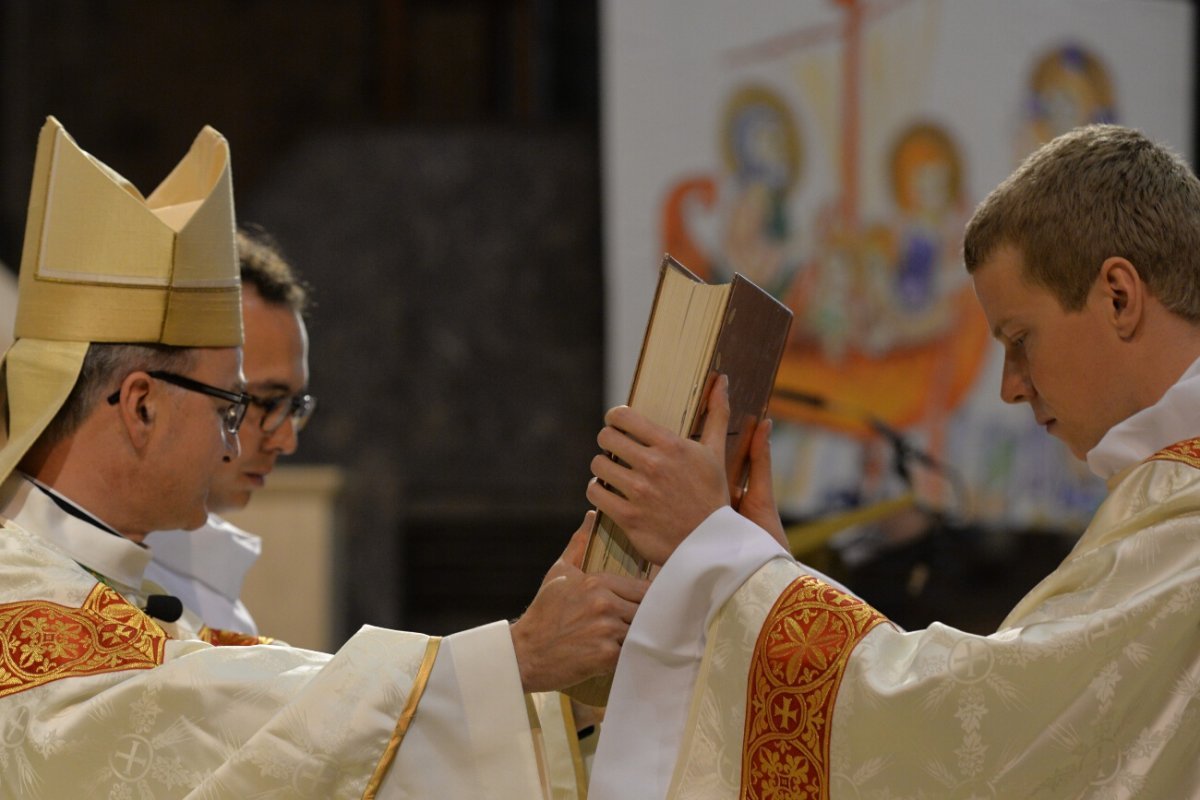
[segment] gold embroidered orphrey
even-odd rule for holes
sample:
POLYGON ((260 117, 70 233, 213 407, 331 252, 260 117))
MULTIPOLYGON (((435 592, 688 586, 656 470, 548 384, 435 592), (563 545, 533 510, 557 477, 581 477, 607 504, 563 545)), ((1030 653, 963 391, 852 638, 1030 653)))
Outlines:
POLYGON ((0 605, 0 698, 64 678, 155 667, 163 662, 167 637, 164 631, 143 612, 125 601, 117 592, 98 582, 79 609, 47 601, 24 601, 0 605))
POLYGON ((849 656, 865 634, 887 619, 867 604, 808 575, 797 578, 781 593, 759 633, 749 671, 740 798, 747 800, 762 798, 790 798, 820 800, 829 797, 829 754, 833 708, 849 656))
POLYGON ((1195 468, 1200 468, 1200 437, 1195 437, 1177 443, 1162 449, 1147 460, 1164 460, 1180 462, 1195 468))
POLYGON ((215 629, 203 625, 197 633, 197 638, 213 646, 250 646, 264 644, 270 644, 276 641, 273 637, 261 636, 223 629, 215 629))

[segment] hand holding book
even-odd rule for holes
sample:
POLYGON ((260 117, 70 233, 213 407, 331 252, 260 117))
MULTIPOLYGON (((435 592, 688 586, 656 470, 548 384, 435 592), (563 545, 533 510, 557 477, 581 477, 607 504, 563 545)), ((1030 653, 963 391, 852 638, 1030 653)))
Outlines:
POLYGON ((612 458, 600 454, 592 460, 592 471, 598 480, 589 484, 587 495, 590 502, 621 527, 637 552, 654 565, 661 565, 680 542, 708 516, 731 501, 725 466, 725 444, 729 412, 727 377, 717 378, 709 395, 709 410, 698 442, 656 424, 626 405, 614 408, 605 416, 606 426, 598 435, 598 443, 612 458))
POLYGON ((758 423, 752 435, 749 447, 749 467, 744 490, 740 486, 735 492, 733 503, 739 513, 765 530, 786 549, 790 548, 773 493, 773 487, 769 438, 773 424, 768 417, 758 423))
POLYGON ((619 575, 587 575, 579 568, 594 514, 590 510, 560 558, 547 573, 539 590, 528 608, 510 627, 514 652, 525 692, 556 690, 596 676, 610 674, 615 667, 620 647, 634 614, 648 587, 647 581, 619 575))
MULTIPOLYGON (((717 374, 728 376, 729 419, 725 447, 725 463, 732 503, 737 508, 743 490, 753 432, 765 412, 793 316, 788 308, 739 273, 729 284, 707 284, 669 256, 664 257, 628 406, 652 422, 678 435, 697 436, 704 425, 705 403, 717 374)), ((630 544, 625 532, 603 512, 597 518, 584 559, 584 570, 649 577, 653 564, 630 544)))
MULTIPOLYGON (((588 498, 600 508, 584 558, 583 571, 648 577, 698 523, 723 504, 746 505, 745 514, 782 541, 783 535, 770 488, 768 428, 761 426, 790 327, 791 311, 742 275, 735 275, 730 284, 707 284, 667 255, 660 269, 660 276, 627 406, 610 410, 600 444, 609 453, 593 461, 593 472, 612 489, 596 484, 589 486, 588 498), (686 468, 663 473, 662 466, 677 459, 686 468), (632 538, 614 516, 633 526, 632 538), (660 480, 667 473, 673 482, 660 480)), ((609 684, 602 678, 568 691, 572 696, 595 706, 604 704, 609 684)))
POLYGON ((773 496, 769 445, 770 419, 763 419, 747 438, 749 467, 745 489, 727 476, 725 448, 729 423, 728 379, 722 375, 715 380, 706 400, 708 411, 698 441, 685 439, 653 423, 626 405, 609 410, 597 442, 612 458, 600 454, 591 461, 596 480, 589 484, 587 498, 604 514, 621 526, 634 548, 655 566, 662 564, 685 537, 715 510, 736 500, 739 513, 759 525, 786 548, 787 541, 773 496))

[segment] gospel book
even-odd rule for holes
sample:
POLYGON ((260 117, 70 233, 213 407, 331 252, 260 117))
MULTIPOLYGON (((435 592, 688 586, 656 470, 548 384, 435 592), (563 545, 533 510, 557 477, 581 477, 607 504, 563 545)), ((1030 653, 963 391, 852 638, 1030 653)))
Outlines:
MULTIPOLYGON (((682 435, 697 437, 702 429, 708 390, 719 373, 729 377, 730 420, 726 442, 726 465, 732 498, 737 498, 746 476, 751 434, 766 410, 791 323, 791 310, 739 273, 727 284, 707 284, 667 254, 662 262, 659 280, 627 405, 657 423, 682 435)), ((622 529, 603 514, 597 514, 584 558, 584 571, 649 577, 652 565, 635 551, 622 529)), ((593 680, 569 692, 579 700, 598 705, 607 695, 608 680, 593 680)))

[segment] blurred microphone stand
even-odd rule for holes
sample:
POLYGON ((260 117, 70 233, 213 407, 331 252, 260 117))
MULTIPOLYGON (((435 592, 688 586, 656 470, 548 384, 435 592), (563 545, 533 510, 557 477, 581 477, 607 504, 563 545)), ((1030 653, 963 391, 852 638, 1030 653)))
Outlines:
POLYGON ((773 397, 802 404, 825 413, 860 423, 890 445, 893 471, 907 490, 901 495, 838 512, 823 514, 817 518, 786 526, 790 547, 794 555, 814 552, 826 544, 836 534, 845 529, 882 520, 910 507, 915 507, 930 517, 932 526, 938 528, 954 527, 949 517, 954 516, 960 523, 969 516, 969 498, 965 482, 958 471, 915 445, 903 433, 869 413, 815 394, 776 388, 773 397), (920 467, 946 481, 952 490, 957 513, 953 515, 947 514, 947 509, 934 507, 922 500, 915 485, 913 467, 920 467))

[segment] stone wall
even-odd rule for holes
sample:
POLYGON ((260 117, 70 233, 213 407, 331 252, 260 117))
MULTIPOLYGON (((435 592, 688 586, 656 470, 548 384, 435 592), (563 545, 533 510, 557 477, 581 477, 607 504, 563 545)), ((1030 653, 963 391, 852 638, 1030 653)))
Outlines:
POLYGON ((592 133, 572 131, 538 133, 466 129, 364 131, 314 136, 280 157, 252 193, 239 199, 239 217, 271 230, 314 288, 316 304, 310 320, 312 389, 321 401, 296 460, 340 464, 348 485, 341 514, 346 624, 399 624, 432 632, 519 613, 587 507, 583 494, 601 420, 602 316, 597 161, 592 133))

